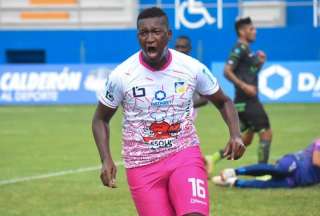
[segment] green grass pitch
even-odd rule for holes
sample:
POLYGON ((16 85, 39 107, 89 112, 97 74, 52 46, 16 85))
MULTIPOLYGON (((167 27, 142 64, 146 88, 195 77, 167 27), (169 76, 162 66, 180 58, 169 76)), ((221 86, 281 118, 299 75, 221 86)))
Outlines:
MULTIPOLYGON (((91 134, 91 119, 95 106, 43 106, 31 107, 0 107, 0 182, 13 179, 40 175, 99 165, 98 153, 91 134)), ((117 180, 118 188, 113 190, 103 187, 99 179, 99 170, 90 171, 9 184, 0 184, 0 216, 6 216, 20 215, 25 216, 74 216, 127 216, 136 215, 135 209, 128 190, 123 166, 119 165, 117 180)), ((228 216, 232 215, 243 216, 284 216, 314 216, 319 215, 320 186, 287 190, 283 189, 271 190, 248 190, 229 188, 221 188, 210 184, 211 216, 228 216)), ((320 135, 320 104, 274 104, 265 106, 270 118, 274 135, 272 146, 271 161, 275 161, 281 155, 304 148, 312 139, 320 135)), ((212 153, 226 144, 228 133, 218 112, 210 105, 200 110, 196 124, 200 135, 202 151, 207 155, 212 153)), ((226 167, 233 167, 257 162, 257 138, 240 161, 221 161, 215 168, 215 173, 226 167)), ((111 142, 114 159, 120 162, 121 115, 119 111, 112 121, 111 142)))

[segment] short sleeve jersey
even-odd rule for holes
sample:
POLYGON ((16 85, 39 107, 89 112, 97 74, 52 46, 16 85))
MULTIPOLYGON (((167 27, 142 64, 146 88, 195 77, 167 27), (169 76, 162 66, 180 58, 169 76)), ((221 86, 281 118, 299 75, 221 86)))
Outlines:
MULTIPOLYGON (((258 86, 258 77, 257 75, 259 71, 261 66, 257 57, 252 51, 251 53, 250 47, 245 44, 238 42, 234 47, 231 52, 228 58, 227 63, 227 64, 231 65, 232 68, 234 72, 237 77, 238 78, 248 84, 255 85, 253 86, 258 86)), ((250 98, 239 88, 236 85, 236 100, 242 101, 250 98)))
POLYGON ((216 79, 205 65, 193 58, 170 49, 168 49, 168 62, 162 69, 155 71, 146 64, 143 60, 141 51, 135 54, 117 67, 110 75, 106 85, 104 93, 100 97, 100 102, 106 106, 111 108, 115 108, 122 104, 123 110, 123 127, 122 132, 123 148, 122 153, 126 168, 130 168, 137 167, 153 163, 174 153, 182 150, 188 147, 199 145, 199 140, 196 133, 192 118, 193 108, 192 95, 196 91, 203 95, 210 95, 215 93, 220 89, 216 79))

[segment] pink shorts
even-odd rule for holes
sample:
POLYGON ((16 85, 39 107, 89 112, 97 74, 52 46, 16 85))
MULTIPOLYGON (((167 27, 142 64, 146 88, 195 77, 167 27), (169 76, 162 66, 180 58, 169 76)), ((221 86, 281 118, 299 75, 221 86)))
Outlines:
POLYGON ((134 168, 130 168, 126 170, 129 187, 138 212, 140 216, 165 216, 184 215, 190 213, 199 213, 203 215, 209 215, 209 199, 207 177, 203 158, 200 151, 199 147, 190 147, 158 162, 145 166, 134 168))

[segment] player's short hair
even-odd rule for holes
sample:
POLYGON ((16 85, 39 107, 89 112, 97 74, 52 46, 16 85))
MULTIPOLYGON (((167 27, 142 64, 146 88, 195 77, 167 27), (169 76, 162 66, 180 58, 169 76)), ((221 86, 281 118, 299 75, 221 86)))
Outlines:
POLYGON ((181 35, 177 37, 177 40, 182 39, 186 40, 187 41, 189 45, 191 45, 191 41, 189 37, 185 35, 181 35))
POLYGON ((138 27, 138 22, 143 19, 149 18, 160 17, 164 17, 165 19, 165 24, 168 28, 169 27, 167 14, 161 9, 157 7, 150 7, 152 8, 147 8, 141 11, 138 16, 137 21, 137 25, 138 27))
POLYGON ((235 29, 238 36, 239 36, 239 33, 240 29, 247 25, 251 25, 252 23, 252 21, 250 17, 244 17, 246 18, 241 18, 236 21, 235 24, 235 29))
POLYGON ((191 40, 188 36, 184 35, 181 35, 177 37, 176 41, 181 40, 179 39, 186 40, 187 44, 186 44, 190 50, 191 48, 191 40))

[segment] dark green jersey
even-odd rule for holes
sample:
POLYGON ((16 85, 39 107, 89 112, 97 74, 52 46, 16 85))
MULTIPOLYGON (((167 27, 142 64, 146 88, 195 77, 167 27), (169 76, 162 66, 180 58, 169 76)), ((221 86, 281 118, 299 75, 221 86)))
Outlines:
MULTIPOLYGON (((248 45, 238 42, 233 49, 229 56, 228 61, 227 59, 227 64, 231 65, 232 68, 234 72, 237 77, 238 78, 246 83, 251 85, 258 86, 258 76, 257 76, 261 66, 259 62, 258 57, 252 52, 251 51, 248 45)), ((252 99, 252 97, 247 96, 243 91, 236 86, 235 85, 236 91, 236 96, 235 100, 238 101, 242 101, 250 99, 252 99)))

